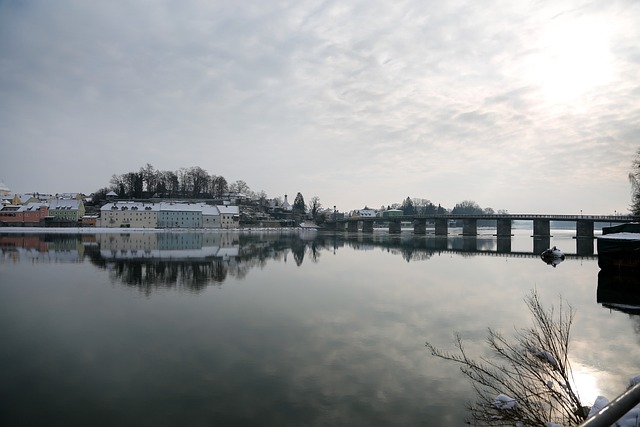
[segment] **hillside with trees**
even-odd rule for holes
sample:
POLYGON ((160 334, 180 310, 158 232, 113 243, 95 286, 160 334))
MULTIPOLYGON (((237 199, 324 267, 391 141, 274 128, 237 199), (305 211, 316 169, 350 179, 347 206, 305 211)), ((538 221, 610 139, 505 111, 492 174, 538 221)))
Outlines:
MULTIPOLYGON (((176 199, 221 200, 232 195, 241 195, 244 210, 241 214, 248 222, 282 205, 282 199, 276 196, 270 200, 264 191, 254 192, 245 181, 239 180, 229 183, 224 176, 209 173, 199 166, 185 167, 175 170, 160 170, 148 163, 137 171, 115 174, 111 178, 108 186, 94 192, 93 199, 95 205, 99 205, 107 200, 107 194, 113 190, 119 199, 176 199)), ((404 215, 427 215, 451 213, 458 214, 494 214, 493 208, 481 208, 475 201, 465 200, 455 205, 452 209, 448 209, 427 199, 406 197, 402 202, 380 207, 381 210, 396 209, 403 211, 404 215)), ((292 206, 292 213, 298 221, 308 217, 321 224, 323 218, 322 204, 317 196, 313 196, 307 204, 302 193, 298 191, 292 206)), ((640 158, 635 161, 635 173, 633 177, 635 185, 640 181, 640 158)), ((640 209, 640 196, 636 195, 637 203, 640 209)))

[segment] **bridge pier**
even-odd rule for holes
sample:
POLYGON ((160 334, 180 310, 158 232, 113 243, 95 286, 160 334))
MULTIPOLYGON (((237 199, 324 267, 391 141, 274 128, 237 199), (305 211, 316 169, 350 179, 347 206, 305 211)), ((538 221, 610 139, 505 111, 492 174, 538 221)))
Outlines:
POLYGON ((463 230, 462 235, 465 236, 477 236, 477 219, 466 219, 466 217, 463 221, 463 230))
POLYGON ((445 218, 436 218, 435 221, 435 234, 438 236, 444 236, 448 235, 448 220, 445 218))
POLYGON ((389 234, 400 234, 401 232, 401 221, 397 220, 397 221, 392 220, 390 221, 389 222, 389 234))
POLYGON ((372 233, 374 228, 374 222, 372 221, 362 221, 362 232, 365 233, 372 233))
POLYGON ((550 236, 533 236, 533 252, 537 254, 541 254, 542 252, 550 247, 550 236))
POLYGON ((473 252, 477 250, 477 239, 475 235, 463 239, 463 248, 462 250, 466 252, 473 252))
POLYGON ((576 221, 576 238, 587 238, 594 239, 594 220, 587 220, 581 219, 576 221))
POLYGON ((447 250, 448 248, 448 238, 445 236, 437 236, 439 237, 435 239, 435 249, 438 250, 447 250))
POLYGON ((550 230, 550 219, 534 219, 533 224, 533 237, 551 237, 550 230))
POLYGON ((497 252, 500 253, 510 253, 511 251, 511 238, 509 237, 502 236, 498 236, 497 241, 497 252))
POLYGON ((426 223, 427 223, 426 219, 415 219, 414 222, 414 234, 417 235, 426 235, 426 223))
POLYGON ((496 232, 497 237, 508 237, 512 236, 512 223, 510 219, 497 219, 497 224, 496 226, 497 230, 497 234, 496 232))
POLYGON ((350 232, 357 232, 358 230, 358 221, 348 221, 347 224, 347 231, 350 232))
POLYGON ((576 238, 576 249, 577 255, 584 256, 592 256, 594 253, 594 238, 576 238))

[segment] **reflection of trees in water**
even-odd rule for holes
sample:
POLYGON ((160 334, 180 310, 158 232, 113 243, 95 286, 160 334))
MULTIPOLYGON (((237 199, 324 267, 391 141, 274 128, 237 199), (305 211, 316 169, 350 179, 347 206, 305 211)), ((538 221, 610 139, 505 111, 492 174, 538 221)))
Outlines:
POLYGON ((87 254, 91 262, 98 267, 110 270, 112 279, 126 285, 136 287, 148 295, 155 291, 163 289, 174 289, 198 292, 213 284, 221 284, 229 277, 244 279, 252 268, 264 268, 269 260, 285 261, 290 252, 297 266, 303 263, 306 253, 311 253, 307 259, 317 262, 324 244, 322 240, 303 238, 297 233, 284 234, 272 233, 248 233, 238 235, 238 255, 229 259, 217 258, 196 261, 190 260, 116 259, 118 260, 105 259, 98 248, 92 248, 87 254))
POLYGON ((303 262, 306 249, 306 245, 304 242, 300 241, 294 241, 292 245, 292 250, 295 262, 297 266, 300 266, 303 262))
MULTIPOLYGON (((102 269, 110 270, 112 279, 137 288, 147 294, 159 289, 180 289, 198 292, 212 284, 222 284, 229 276, 241 280, 245 278, 253 268, 263 269, 269 260, 285 262, 292 258, 297 266, 301 266, 305 260, 318 263, 323 251, 335 251, 340 248, 349 247, 355 250, 369 250, 380 249, 391 254, 402 256, 407 262, 427 260, 434 254, 448 249, 448 244, 462 247, 462 251, 472 243, 472 251, 485 244, 474 239, 448 238, 441 239, 404 235, 400 236, 381 233, 368 234, 330 233, 309 233, 293 231, 273 232, 252 231, 234 236, 231 246, 237 249, 237 255, 224 258, 211 258, 177 260, 173 259, 112 259, 104 256, 93 240, 84 235, 82 240, 90 244, 85 247, 84 254, 92 264, 102 269)), ((58 236, 51 234, 41 238, 61 245, 70 240, 77 242, 78 237, 58 236)))
POLYGON ((228 273, 226 262, 221 259, 217 259, 210 261, 182 261, 178 262, 170 261, 128 260, 118 260, 110 264, 111 278, 127 285, 137 287, 147 295, 151 294, 154 290, 174 288, 180 290, 186 290, 194 292, 199 292, 211 284, 221 284, 226 278, 228 273))
POLYGON ((426 239, 382 234, 380 235, 372 235, 362 236, 353 240, 347 240, 346 244, 356 250, 371 250, 377 248, 392 254, 402 256, 407 262, 429 260, 433 254, 436 248, 430 248, 430 241, 426 239))

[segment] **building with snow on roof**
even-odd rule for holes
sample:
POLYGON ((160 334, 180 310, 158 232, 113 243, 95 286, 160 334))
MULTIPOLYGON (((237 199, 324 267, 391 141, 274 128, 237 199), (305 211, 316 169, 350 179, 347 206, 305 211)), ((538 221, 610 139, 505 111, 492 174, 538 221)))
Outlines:
POLYGON ((48 217, 49 213, 49 209, 47 203, 30 203, 26 205, 9 205, 0 207, 0 222, 3 225, 19 226, 32 225, 38 225, 48 217))
POLYGON ((53 222, 79 222, 85 214, 85 207, 82 200, 74 199, 53 199, 49 201, 49 220, 53 222))
POLYGON ((179 228, 183 229, 216 228, 237 228, 239 223, 239 207, 233 206, 209 205, 205 203, 191 203, 169 202, 151 203, 126 201, 108 202, 100 210, 101 214, 97 227, 118 228, 179 228))
POLYGON ((127 201, 119 201, 121 202, 108 203, 102 206, 100 210, 100 218, 95 224, 100 227, 115 228, 156 228, 158 225, 159 204, 127 201))
POLYGON ((192 203, 184 203, 164 202, 159 204, 157 227, 162 228, 202 228, 202 207, 200 204, 192 203))
POLYGON ((239 212, 239 206, 216 206, 219 213, 219 222, 217 223, 215 228, 221 228, 225 229, 236 228, 239 226, 239 221, 240 217, 239 212))
POLYGON ((364 209, 360 209, 351 211, 349 216, 351 217, 362 218, 375 218, 377 213, 376 210, 365 207, 364 209))

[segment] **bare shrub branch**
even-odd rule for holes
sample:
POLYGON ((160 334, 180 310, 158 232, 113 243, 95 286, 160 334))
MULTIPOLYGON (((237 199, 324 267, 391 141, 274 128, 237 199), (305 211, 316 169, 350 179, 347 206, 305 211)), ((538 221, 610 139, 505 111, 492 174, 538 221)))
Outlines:
POLYGON ((515 336, 511 341, 489 327, 486 342, 492 352, 492 357, 480 357, 478 361, 470 358, 459 334, 455 333, 455 346, 457 351, 453 353, 440 350, 427 341, 426 346, 434 356, 459 364, 462 372, 471 382, 476 394, 476 401, 469 406, 470 424, 481 426, 544 426, 548 421, 566 426, 578 425, 587 417, 576 389, 569 359, 570 330, 575 314, 573 308, 561 299, 557 310, 553 307, 547 310, 542 306, 536 290, 524 299, 534 321, 531 327, 515 331, 515 336))

